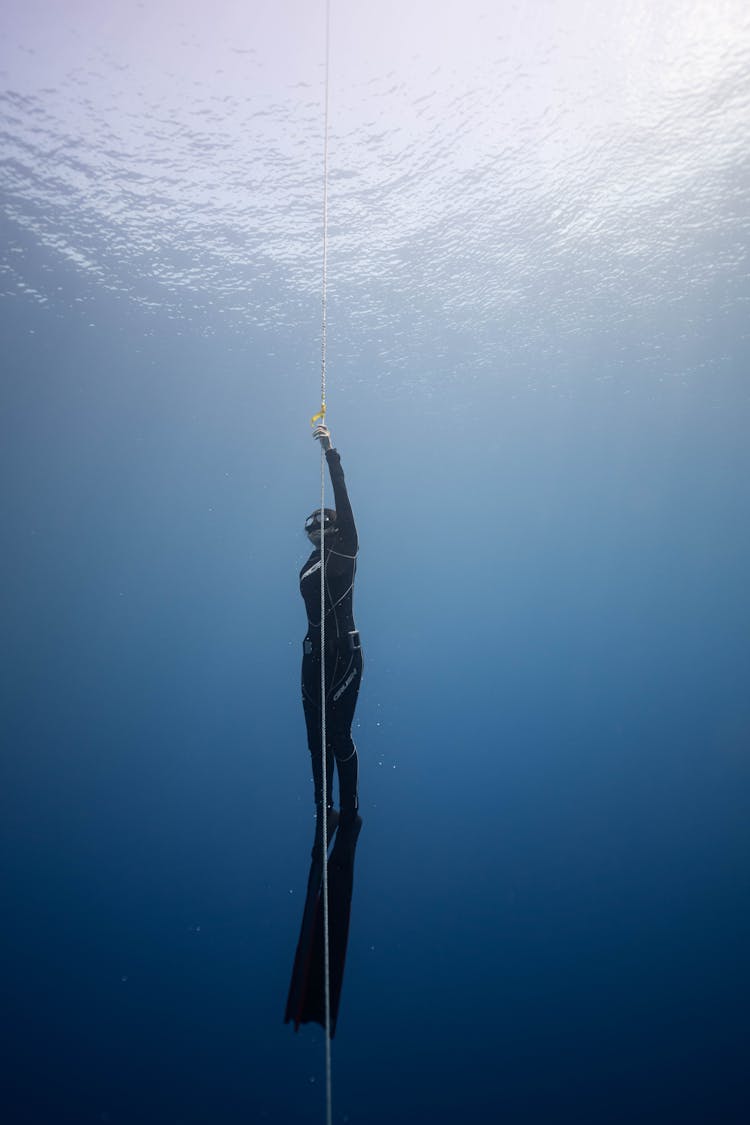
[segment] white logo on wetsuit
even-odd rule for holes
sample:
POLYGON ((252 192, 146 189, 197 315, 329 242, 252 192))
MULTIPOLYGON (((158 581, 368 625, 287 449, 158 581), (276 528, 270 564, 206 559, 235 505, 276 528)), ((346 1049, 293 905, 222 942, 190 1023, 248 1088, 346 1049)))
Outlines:
POLYGON ((347 688, 355 677, 358 671, 355 668, 350 674, 342 685, 333 696, 333 702, 337 701, 347 688))
POLYGON ((321 560, 318 560, 312 567, 302 574, 300 581, 302 581, 308 577, 316 572, 321 566, 321 560))

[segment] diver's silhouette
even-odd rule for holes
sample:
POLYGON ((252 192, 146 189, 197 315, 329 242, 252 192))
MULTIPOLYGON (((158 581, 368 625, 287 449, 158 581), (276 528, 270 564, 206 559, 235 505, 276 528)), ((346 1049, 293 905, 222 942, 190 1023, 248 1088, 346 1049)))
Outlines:
POLYGON ((304 528, 314 547, 300 574, 300 588, 307 612, 308 628, 303 644, 302 697, 312 764, 317 820, 305 905, 285 1013, 285 1022, 294 1021, 296 1031, 301 1023, 317 1022, 325 1027, 325 984, 322 886, 324 866, 322 840, 323 786, 321 704, 321 660, 325 670, 327 847, 334 840, 328 863, 328 907, 330 1007, 330 1035, 335 1033, 346 953, 353 886, 355 850, 362 822, 358 812, 358 757, 350 732, 363 668, 362 650, 353 617, 353 592, 358 546, 357 533, 338 452, 331 445, 329 430, 321 424, 313 433, 324 449, 334 491, 336 509, 323 509, 323 535, 320 508, 307 519, 304 528), (332 791, 334 760, 338 772, 340 813, 333 808, 332 791), (325 616, 325 651, 321 653, 321 623, 325 616), (321 606, 321 566, 324 570, 325 600, 321 606))
POLYGON ((355 821, 358 809, 358 757, 351 730, 363 668, 363 659, 359 635, 353 620, 353 594, 358 548, 358 538, 338 451, 332 447, 328 429, 321 425, 313 433, 324 448, 332 483, 336 509, 324 509, 324 557, 321 561, 321 513, 319 509, 306 519, 305 529, 314 549, 300 572, 300 588, 307 612, 308 628, 303 644, 302 675, 302 697, 312 764, 315 799, 320 824, 323 792, 321 728, 321 565, 325 576, 325 653, 326 715, 327 803, 331 810, 334 760, 337 768, 342 821, 355 821))

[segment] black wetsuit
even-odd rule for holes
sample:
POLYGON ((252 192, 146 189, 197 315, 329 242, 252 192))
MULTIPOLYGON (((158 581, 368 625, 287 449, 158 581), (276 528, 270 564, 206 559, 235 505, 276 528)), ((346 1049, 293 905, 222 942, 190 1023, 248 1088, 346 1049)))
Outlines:
MULTIPOLYGON (((325 652, 327 799, 330 806, 334 757, 337 765, 342 815, 356 813, 358 805, 357 789, 358 767, 357 751, 351 735, 351 728, 363 667, 362 653, 353 617, 353 592, 358 546, 357 533, 338 452, 331 448, 326 455, 334 493, 336 513, 336 531, 325 534, 325 652)), ((321 555, 319 547, 313 551, 300 572, 300 590, 307 610, 308 630, 303 645, 302 678, 302 697, 312 764, 316 804, 322 805, 321 655, 321 555)))

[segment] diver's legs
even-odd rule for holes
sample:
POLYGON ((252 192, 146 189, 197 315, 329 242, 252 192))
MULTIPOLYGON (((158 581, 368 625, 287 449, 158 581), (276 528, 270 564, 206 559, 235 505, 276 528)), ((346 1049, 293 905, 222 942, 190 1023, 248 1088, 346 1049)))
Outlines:
MULTIPOLYGON (((306 722, 308 746, 310 751, 314 788, 314 799, 319 811, 322 806, 322 783, 323 779, 322 764, 321 721, 320 709, 306 698, 303 693, 303 708, 306 722)), ((333 803, 332 790, 333 783, 334 755, 330 746, 330 738, 327 738, 328 748, 326 766, 326 781, 327 805, 330 809, 333 803)))
POLYGON ((340 804, 342 819, 352 819, 358 810, 358 757, 356 747, 350 737, 351 751, 346 760, 336 755, 336 761, 339 784, 340 804))
MULTIPOLYGON (((334 762, 335 758, 339 784, 339 796, 342 815, 351 818, 356 815, 358 807, 358 757, 351 730, 363 668, 362 650, 357 650, 346 662, 338 676, 339 660, 337 655, 329 680, 332 684, 326 704, 326 762, 327 806, 331 808, 334 762)), ((320 811, 322 807, 322 770, 321 713, 315 692, 320 669, 319 661, 306 656, 303 660, 302 673, 302 698, 312 765, 315 801, 320 811)))
POLYGON ((327 740, 331 746, 336 760, 342 821, 356 816, 358 805, 358 757, 356 747, 351 735, 351 728, 357 701, 363 665, 361 651, 357 651, 339 686, 333 688, 330 706, 330 715, 327 726, 327 740))

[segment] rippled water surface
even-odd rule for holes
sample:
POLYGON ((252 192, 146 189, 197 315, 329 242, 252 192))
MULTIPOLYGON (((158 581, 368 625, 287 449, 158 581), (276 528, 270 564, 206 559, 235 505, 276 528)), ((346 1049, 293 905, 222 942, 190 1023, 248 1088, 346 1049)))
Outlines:
MULTIPOLYGON (((468 5, 410 4, 407 11, 340 4, 333 21, 331 87, 331 279, 333 340, 346 356, 375 349, 389 368, 403 367, 417 350, 447 375, 441 354, 459 340, 465 370, 523 364, 538 374, 553 363, 572 376, 569 350, 606 330, 612 373, 627 365, 633 335, 652 369, 680 376, 702 364, 707 333, 730 328, 747 299, 748 149, 750 18, 741 0, 683 4, 505 3, 490 7, 474 0, 468 5)), ((40 247, 52 266, 62 258, 73 263, 93 290, 104 286, 143 306, 167 308, 178 319, 245 330, 253 324, 271 331, 315 323, 319 287, 324 23, 316 6, 286 2, 280 6, 220 4, 215 19, 195 5, 11 3, 2 58, 3 184, 10 255, 4 258, 4 294, 65 307, 65 298, 29 272, 28 245, 40 247)))

